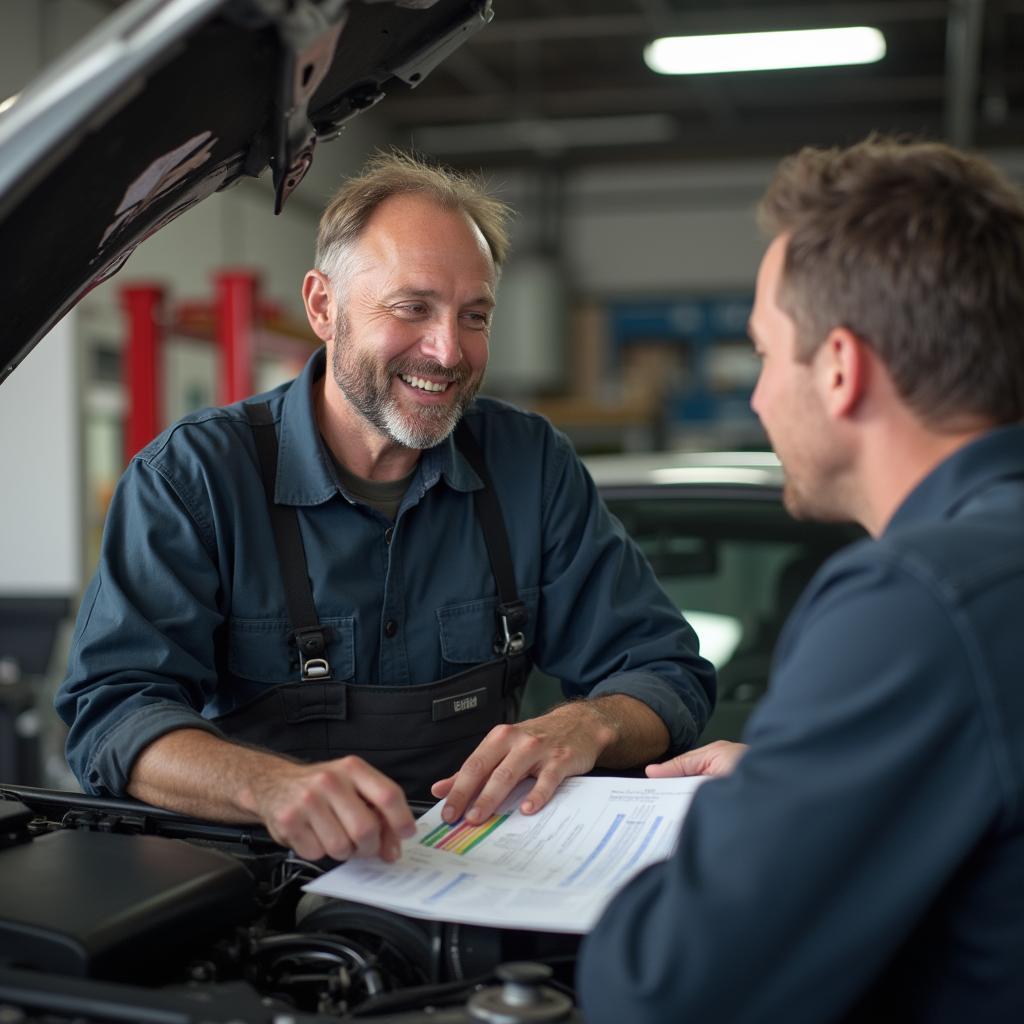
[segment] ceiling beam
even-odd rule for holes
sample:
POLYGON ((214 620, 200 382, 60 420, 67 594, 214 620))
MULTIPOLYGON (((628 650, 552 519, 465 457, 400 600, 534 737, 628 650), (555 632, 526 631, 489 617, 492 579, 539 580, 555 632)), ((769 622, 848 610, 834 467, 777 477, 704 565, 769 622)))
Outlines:
POLYGON ((474 38, 473 46, 504 45, 514 42, 537 42, 592 38, 633 36, 649 37, 653 31, 681 35, 736 31, 739 25, 746 31, 841 25, 881 24, 925 20, 945 20, 949 10, 949 0, 876 0, 872 2, 820 4, 813 6, 769 6, 744 8, 710 9, 661 16, 652 10, 642 14, 561 16, 502 19, 499 1, 495 5, 495 20, 474 38))
POLYGON ((470 93, 495 93, 507 90, 508 86, 479 55, 477 51, 464 46, 458 49, 447 57, 443 64, 443 70, 470 93))
MULTIPOLYGON (((852 105, 941 102, 946 93, 946 83, 941 74, 860 79, 837 79, 827 82, 815 81, 802 105, 789 84, 773 88, 762 82, 757 89, 732 90, 732 103, 735 110, 781 107, 852 105)), ((515 96, 515 107, 533 112, 533 116, 580 116, 648 111, 688 114, 707 110, 707 96, 699 90, 670 84, 643 88, 614 88, 547 89, 515 96)), ((418 94, 410 97, 392 96, 378 108, 381 117, 396 123, 455 123, 471 121, 503 120, 514 113, 513 100, 507 91, 487 94, 418 94)))

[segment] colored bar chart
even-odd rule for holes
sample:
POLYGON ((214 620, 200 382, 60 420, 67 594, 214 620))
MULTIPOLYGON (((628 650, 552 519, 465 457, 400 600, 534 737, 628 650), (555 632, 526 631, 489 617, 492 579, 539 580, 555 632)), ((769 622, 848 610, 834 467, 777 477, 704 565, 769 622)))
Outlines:
POLYGON ((494 815, 478 825, 472 825, 463 819, 451 825, 441 824, 419 840, 421 845, 462 855, 467 853, 501 826, 510 817, 509 813, 501 815, 494 815))

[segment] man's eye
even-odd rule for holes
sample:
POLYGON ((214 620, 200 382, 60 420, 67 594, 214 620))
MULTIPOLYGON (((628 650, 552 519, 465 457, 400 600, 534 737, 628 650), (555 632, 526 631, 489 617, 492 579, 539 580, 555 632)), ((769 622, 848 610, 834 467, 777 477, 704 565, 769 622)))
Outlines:
POLYGON ((422 316, 426 314, 427 310, 426 304, 422 303, 404 303, 394 307, 394 311, 399 315, 409 318, 422 316))
POLYGON ((489 324, 489 318, 488 314, 476 311, 468 311, 462 315, 469 326, 475 329, 481 330, 487 328, 489 324))

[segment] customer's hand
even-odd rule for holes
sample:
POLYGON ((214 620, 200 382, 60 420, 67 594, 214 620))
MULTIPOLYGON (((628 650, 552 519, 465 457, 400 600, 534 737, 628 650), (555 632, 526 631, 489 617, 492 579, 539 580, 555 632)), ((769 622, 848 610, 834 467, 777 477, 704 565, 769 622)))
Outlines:
POLYGON ((704 775, 717 776, 726 776, 730 774, 747 749, 745 744, 722 740, 719 740, 684 753, 664 762, 648 765, 646 769, 646 776, 653 778, 663 778, 704 775))

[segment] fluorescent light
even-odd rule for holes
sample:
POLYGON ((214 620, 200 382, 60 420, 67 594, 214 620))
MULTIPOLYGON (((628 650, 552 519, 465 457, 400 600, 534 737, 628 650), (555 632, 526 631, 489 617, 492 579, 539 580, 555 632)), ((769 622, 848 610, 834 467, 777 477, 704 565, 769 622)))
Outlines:
POLYGON ((645 62, 653 71, 663 74, 700 74, 872 63, 881 59, 886 53, 885 37, 877 28, 860 26, 855 27, 695 36, 663 37, 649 44, 644 51, 645 62))
POLYGON ((16 93, 10 96, 1 102, 0 103, 0 114, 14 106, 15 102, 18 100, 19 94, 16 93))

